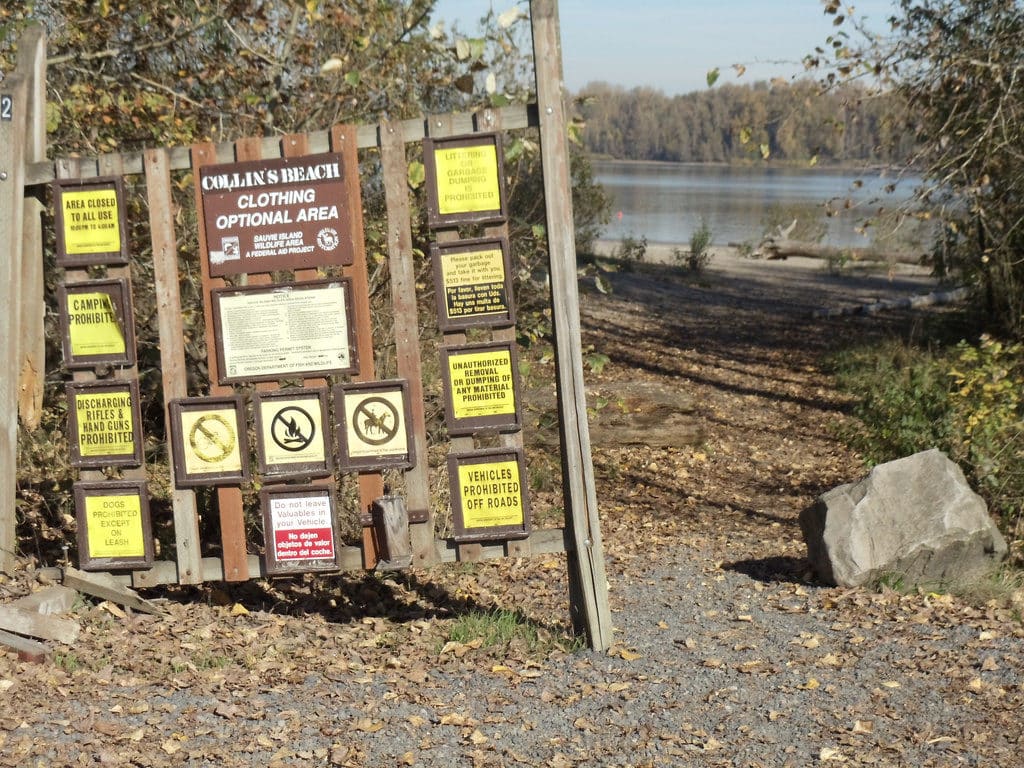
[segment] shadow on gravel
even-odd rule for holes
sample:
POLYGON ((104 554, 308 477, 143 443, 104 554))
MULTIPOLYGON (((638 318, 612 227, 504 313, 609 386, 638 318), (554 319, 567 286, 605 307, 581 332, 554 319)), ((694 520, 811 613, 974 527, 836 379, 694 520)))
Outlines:
POLYGON ((788 556, 775 556, 773 557, 744 560, 723 564, 722 569, 741 573, 762 583, 808 583, 810 575, 810 565, 807 559, 788 556))

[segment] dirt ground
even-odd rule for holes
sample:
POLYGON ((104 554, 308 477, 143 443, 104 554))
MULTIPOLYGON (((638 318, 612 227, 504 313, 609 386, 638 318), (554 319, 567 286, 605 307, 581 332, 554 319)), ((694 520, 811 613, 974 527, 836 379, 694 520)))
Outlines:
MULTIPOLYGON (((606 654, 574 646, 569 636, 564 556, 456 565, 420 572, 214 587, 168 596, 163 618, 124 612, 112 604, 83 601, 73 612, 84 628, 78 642, 44 664, 23 664, 11 654, 0 656, 0 765, 560 766, 599 765, 801 766, 827 764, 890 766, 1020 766, 1019 711, 1024 699, 1024 632, 1013 605, 981 599, 826 588, 809 574, 796 517, 819 493, 863 475, 864 464, 834 437, 850 405, 833 388, 824 359, 840 345, 908 331, 921 317, 907 312, 814 319, 815 308, 849 306, 935 288, 922 271, 863 268, 832 274, 818 261, 757 262, 717 253, 706 271, 695 275, 654 263, 634 268, 580 276, 584 348, 608 359, 588 372, 588 387, 628 393, 643 386, 678 395, 693 433, 676 445, 623 442, 607 431, 593 447, 616 642, 606 654), (495 643, 453 632, 465 617, 497 609, 511 610, 533 634, 495 643)), ((23 577, 0 586, 12 597, 29 584, 23 577)))

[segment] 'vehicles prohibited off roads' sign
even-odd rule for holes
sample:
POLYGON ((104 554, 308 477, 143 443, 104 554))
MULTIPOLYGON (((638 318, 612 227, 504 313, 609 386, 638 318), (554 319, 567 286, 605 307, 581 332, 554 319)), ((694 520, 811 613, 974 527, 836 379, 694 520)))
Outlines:
POLYGON ((522 481, 526 476, 522 451, 503 449, 491 449, 482 451, 448 455, 448 466, 455 541, 460 542, 524 538, 529 535, 530 525, 529 501, 522 481))
POLYGON ((354 257, 345 176, 355 171, 345 168, 342 155, 329 153, 302 157, 280 158, 201 167, 197 181, 201 195, 210 273, 216 276, 352 263, 354 257))
POLYGON ((248 444, 241 396, 228 396, 172 400, 168 405, 169 410, 176 483, 181 487, 212 485, 237 485, 249 478, 248 444))

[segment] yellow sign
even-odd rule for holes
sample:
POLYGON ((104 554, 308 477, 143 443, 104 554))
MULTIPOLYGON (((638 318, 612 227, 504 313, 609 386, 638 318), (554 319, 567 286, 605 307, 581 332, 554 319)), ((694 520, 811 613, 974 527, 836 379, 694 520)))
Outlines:
POLYGON ((89 556, 93 558, 115 558, 146 557, 141 501, 138 495, 129 495, 89 496, 85 497, 85 516, 87 525, 89 556))
POLYGON ((325 444, 320 400, 311 398, 288 400, 276 398, 260 401, 260 412, 264 457, 267 464, 301 464, 325 461, 325 444))
POLYGON ((124 332, 118 319, 111 296, 104 292, 90 292, 88 293, 69 293, 67 299, 68 324, 72 355, 76 357, 99 355, 126 355, 126 344, 124 332))
POLYGON ((461 464, 458 468, 458 478, 463 514, 463 521, 466 528, 481 528, 503 526, 520 526, 524 524, 524 509, 518 460, 506 460, 489 463, 461 464))
POLYGON ((243 466, 238 437, 237 411, 232 408, 184 411, 180 414, 184 447, 184 461, 185 469, 188 474, 204 474, 241 472, 243 466))
POLYGON ((452 354, 448 359, 453 415, 457 419, 516 414, 516 409, 513 382, 512 356, 509 349, 498 349, 466 354, 452 354))
POLYGON ((500 210, 501 206, 498 157, 495 145, 478 145, 468 147, 437 149, 434 153, 438 192, 438 212, 442 215, 500 210))
POLYGON ((443 254, 441 266, 448 316, 452 318, 466 316, 508 312, 508 302, 505 290, 505 274, 503 254, 500 248, 486 250, 443 254))
POLYGON ((112 253, 121 251, 121 237, 117 193, 115 188, 74 191, 66 190, 62 194, 63 221, 65 252, 69 255, 76 255, 100 253, 112 253))
POLYGON ((79 453, 83 458, 103 456, 134 456, 135 450, 131 394, 127 391, 121 392, 111 391, 100 393, 75 393, 74 398, 74 405, 77 420, 79 453))

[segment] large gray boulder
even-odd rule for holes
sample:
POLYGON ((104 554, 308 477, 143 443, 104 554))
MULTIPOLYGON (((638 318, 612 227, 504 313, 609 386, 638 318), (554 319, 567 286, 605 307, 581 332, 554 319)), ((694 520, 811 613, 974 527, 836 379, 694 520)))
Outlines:
POLYGON ((960 468, 936 448, 875 467, 865 479, 829 490, 799 516, 812 567, 821 580, 841 586, 858 586, 890 575, 906 585, 939 586, 974 582, 994 570, 1006 554, 1007 544, 990 518, 984 501, 968 485, 960 468))

